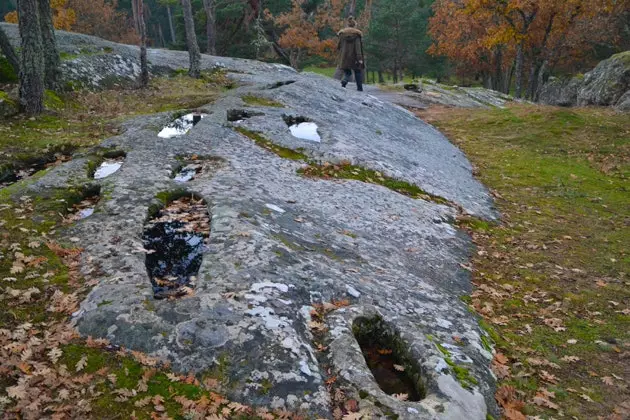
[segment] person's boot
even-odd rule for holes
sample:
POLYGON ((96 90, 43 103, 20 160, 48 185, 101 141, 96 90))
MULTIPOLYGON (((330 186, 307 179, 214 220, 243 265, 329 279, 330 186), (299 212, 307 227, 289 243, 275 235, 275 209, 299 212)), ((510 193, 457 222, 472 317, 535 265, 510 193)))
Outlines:
POLYGON ((347 86, 347 84, 348 82, 344 80, 342 80, 341 83, 342 88, 346 88, 347 86))

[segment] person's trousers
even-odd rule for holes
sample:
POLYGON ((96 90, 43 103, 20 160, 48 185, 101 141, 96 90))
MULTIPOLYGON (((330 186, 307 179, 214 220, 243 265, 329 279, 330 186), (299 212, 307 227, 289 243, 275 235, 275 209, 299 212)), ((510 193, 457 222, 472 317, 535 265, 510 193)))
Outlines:
POLYGON ((344 78, 343 76, 342 82, 345 84, 343 85, 347 84, 352 76, 352 71, 354 71, 355 82, 356 82, 358 91, 363 91, 363 87, 362 70, 360 69, 343 69, 344 73, 344 78))

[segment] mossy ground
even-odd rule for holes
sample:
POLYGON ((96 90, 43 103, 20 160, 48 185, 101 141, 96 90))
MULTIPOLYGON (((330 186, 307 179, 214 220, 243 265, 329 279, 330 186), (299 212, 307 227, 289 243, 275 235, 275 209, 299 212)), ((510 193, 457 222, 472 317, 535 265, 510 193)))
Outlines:
POLYGON ((269 99, 263 97, 252 95, 246 95, 241 98, 247 105, 255 106, 272 107, 277 107, 281 108, 285 106, 282 103, 269 99))
POLYGON ((128 118, 140 115, 186 108, 195 108, 213 101, 231 83, 222 72, 206 73, 202 79, 193 79, 186 76, 163 77, 151 79, 149 88, 141 90, 117 89, 94 92, 84 90, 57 95, 52 92, 47 92, 46 101, 49 110, 44 114, 34 118, 28 118, 21 116, 0 121, 0 165, 29 157, 40 156, 50 149, 63 144, 69 144, 81 147, 92 146, 106 138, 119 133, 121 122, 128 118))
POLYGON ((467 223, 478 249, 473 261, 473 280, 477 288, 469 301, 485 319, 484 324, 502 353, 509 359, 511 368, 501 384, 514 386, 521 392, 527 414, 557 415, 560 410, 566 415, 584 419, 622 412, 621 404, 629 398, 627 382, 630 378, 630 368, 627 357, 630 346, 630 256, 628 251, 630 208, 630 117, 603 109, 574 109, 513 105, 507 109, 477 110, 432 109, 419 115, 437 126, 465 151, 475 166, 479 179, 494 191, 504 222, 495 226, 483 223, 467 223), (535 404, 533 397, 543 388, 555 394, 551 400, 560 406, 558 410, 550 410, 535 404))

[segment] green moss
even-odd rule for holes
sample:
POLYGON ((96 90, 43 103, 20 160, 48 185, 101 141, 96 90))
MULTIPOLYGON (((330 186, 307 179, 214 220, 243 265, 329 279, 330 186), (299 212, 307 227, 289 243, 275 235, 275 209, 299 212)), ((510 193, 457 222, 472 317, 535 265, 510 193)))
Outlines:
POLYGON ((273 387, 273 383, 268 379, 267 378, 263 379, 260 385, 261 385, 260 392, 261 394, 265 395, 269 394, 269 393, 273 387))
POLYGON ((242 127, 235 127, 234 129, 252 140, 259 146, 269 151, 270 151, 283 158, 293 160, 300 160, 307 161, 308 157, 301 152, 277 145, 260 134, 260 133, 249 130, 242 127))
POLYGON ((311 163, 309 166, 297 170, 300 174, 311 177, 346 179, 356 180, 384 186, 387 188, 413 198, 426 200, 445 205, 450 205, 449 201, 441 197, 428 193, 417 186, 408 182, 398 179, 386 176, 377 171, 354 165, 346 162, 336 164, 330 164, 320 165, 311 163))
POLYGON ((251 95, 246 95, 240 98, 248 105, 254 106, 273 107, 277 107, 281 108, 285 106, 281 103, 267 98, 251 95))
POLYGON ((10 64, 8 60, 2 55, 0 55, 0 83, 14 83, 18 81, 18 76, 13 68, 10 64))

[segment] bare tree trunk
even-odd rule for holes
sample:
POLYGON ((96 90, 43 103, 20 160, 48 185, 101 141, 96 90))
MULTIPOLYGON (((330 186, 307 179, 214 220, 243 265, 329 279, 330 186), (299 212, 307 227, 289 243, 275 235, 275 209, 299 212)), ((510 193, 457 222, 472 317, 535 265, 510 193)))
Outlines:
POLYGON ((497 47, 495 54, 495 67, 494 74, 492 78, 492 89, 496 91, 500 91, 504 88, 504 84, 503 75, 504 75, 502 67, 503 67, 503 51, 501 47, 497 47))
POLYGON ((537 85, 536 89, 534 93, 533 101, 538 102, 539 100, 540 93, 542 86, 546 83, 547 79, 546 77, 548 70, 548 62, 546 59, 542 64, 539 70, 538 75, 537 85))
POLYGON ((522 98, 523 87, 523 83, 524 57, 523 45, 522 41, 517 45, 517 50, 515 66, 516 67, 515 72, 516 81, 515 92, 515 98, 522 98))
POLYGON ((380 84, 384 84, 385 82, 385 81, 382 70, 379 69, 377 73, 378 73, 378 83, 380 84))
POLYGON ((356 0, 352 0, 350 4, 349 12, 349 16, 357 17, 356 16, 356 0))
POLYGON ((136 33, 140 33, 139 19, 138 6, 135 0, 132 0, 131 3, 132 12, 132 16, 136 33))
POLYGON ((165 48, 166 44, 163 31, 161 24, 162 23, 158 23, 157 30, 158 28, 158 33, 160 41, 160 46, 165 48))
POLYGON ((190 60, 189 74, 191 77, 198 78, 200 77, 200 64, 201 56, 199 47, 197 41, 195 30, 192 8, 190 0, 181 0, 184 13, 184 17, 186 37, 190 60))
POLYGON ((29 114, 40 114, 44 109, 43 103, 45 64, 44 55, 42 49, 42 39, 37 0, 20 0, 18 5, 19 28, 21 39, 21 61, 19 77, 20 81, 20 103, 22 110, 29 114))
POLYGON ((175 44, 176 42, 176 38, 173 21, 171 9, 170 5, 167 6, 167 11, 169 26, 171 38, 171 43, 175 44))
POLYGON ((45 65, 45 87, 52 90, 58 90, 61 76, 60 63, 60 58, 56 43, 55 32, 52 17, 52 11, 50 5, 50 0, 38 0, 38 7, 42 39, 42 43, 45 65))
POLYGON ((510 66, 510 67, 506 73, 504 88, 504 90, 503 90, 505 94, 509 94, 511 89, 513 77, 514 77, 514 65, 510 66))
POLYGON ((134 0, 135 6, 137 10, 138 14, 140 34, 141 38, 140 55, 141 70, 140 77, 140 88, 147 88, 149 81, 149 75, 147 57, 146 38, 146 25, 144 15, 144 7, 143 0, 134 0))
POLYGON ((19 59, 4 30, 0 26, 0 50, 7 59, 9 63, 13 69, 16 75, 19 74, 19 59))
POLYGON ((206 15, 206 22, 207 44, 207 53, 212 55, 216 55, 216 20, 215 7, 214 0, 203 0, 203 3, 206 15))

